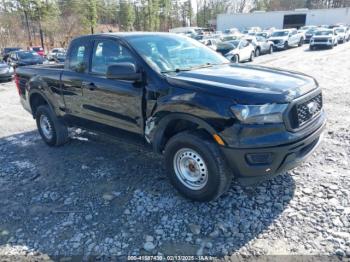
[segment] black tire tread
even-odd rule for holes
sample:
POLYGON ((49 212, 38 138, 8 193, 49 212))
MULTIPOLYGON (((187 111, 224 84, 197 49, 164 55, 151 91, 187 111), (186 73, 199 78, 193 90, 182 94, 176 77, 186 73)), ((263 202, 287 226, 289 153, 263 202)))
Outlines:
POLYGON ((68 129, 64 122, 58 118, 48 105, 42 105, 37 108, 36 113, 36 118, 38 129, 39 131, 39 123, 40 115, 42 114, 46 114, 52 122, 53 124, 53 133, 54 131, 53 141, 49 141, 43 140, 50 146, 60 146, 68 142, 69 138, 68 129))
MULTIPOLYGON (((196 146, 203 147, 207 148, 212 156, 216 164, 218 171, 219 177, 220 183, 219 181, 219 186, 214 195, 202 198, 194 198, 188 195, 185 196, 201 202, 208 201, 212 201, 217 199, 229 189, 231 182, 233 178, 233 174, 226 161, 223 157, 221 152, 218 146, 214 142, 210 141, 202 136, 201 134, 194 131, 184 131, 172 137, 168 142, 165 148, 165 156, 171 147, 175 145, 181 141, 186 143, 193 144, 196 146)), ((172 170, 168 170, 168 172, 173 172, 172 170)))

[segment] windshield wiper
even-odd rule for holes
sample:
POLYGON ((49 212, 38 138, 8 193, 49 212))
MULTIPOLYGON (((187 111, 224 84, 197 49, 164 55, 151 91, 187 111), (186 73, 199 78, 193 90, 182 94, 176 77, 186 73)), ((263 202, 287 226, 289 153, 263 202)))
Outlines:
POLYGON ((160 73, 169 73, 173 72, 178 73, 184 71, 189 71, 199 69, 211 67, 217 65, 228 64, 230 63, 219 63, 215 64, 209 63, 207 63, 202 65, 186 68, 178 68, 174 70, 163 71, 160 73))

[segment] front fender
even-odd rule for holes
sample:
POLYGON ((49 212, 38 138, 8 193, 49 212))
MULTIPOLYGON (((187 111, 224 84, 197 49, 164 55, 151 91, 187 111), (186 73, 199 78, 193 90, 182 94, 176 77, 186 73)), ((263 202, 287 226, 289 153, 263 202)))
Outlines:
POLYGON ((198 129, 203 129, 207 132, 212 135, 216 134, 216 130, 212 126, 202 119, 198 117, 184 113, 176 113, 158 112, 161 113, 150 118, 146 121, 145 136, 148 142, 152 143, 154 151, 159 153, 161 151, 162 143, 162 138, 164 137, 164 133, 167 128, 171 122, 175 122, 183 120, 190 122, 196 125, 198 129))

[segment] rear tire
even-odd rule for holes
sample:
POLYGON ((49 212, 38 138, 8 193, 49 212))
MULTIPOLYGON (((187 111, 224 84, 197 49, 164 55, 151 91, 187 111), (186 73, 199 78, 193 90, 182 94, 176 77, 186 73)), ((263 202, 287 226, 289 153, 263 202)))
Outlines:
POLYGON ((68 133, 68 129, 64 122, 57 117, 48 105, 42 105, 37 108, 36 113, 36 122, 38 130, 44 142, 50 146, 59 146, 65 144, 69 139, 68 133))
POLYGON ((222 155, 218 146, 214 143, 203 138, 198 134, 186 131, 176 135, 170 139, 165 148, 165 164, 170 181, 179 192, 184 196, 190 199, 203 202, 215 200, 228 190, 232 180, 232 173, 222 155))

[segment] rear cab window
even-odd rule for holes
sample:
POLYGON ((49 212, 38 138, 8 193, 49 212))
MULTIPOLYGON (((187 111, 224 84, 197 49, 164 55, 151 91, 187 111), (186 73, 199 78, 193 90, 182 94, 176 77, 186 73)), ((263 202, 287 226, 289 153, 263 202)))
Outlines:
POLYGON ((70 70, 82 73, 86 72, 86 71, 88 67, 89 51, 90 41, 87 39, 79 39, 71 44, 67 58, 68 58, 66 62, 66 68, 70 70))

